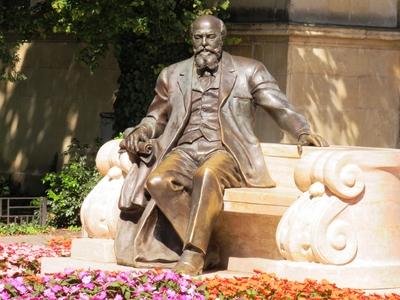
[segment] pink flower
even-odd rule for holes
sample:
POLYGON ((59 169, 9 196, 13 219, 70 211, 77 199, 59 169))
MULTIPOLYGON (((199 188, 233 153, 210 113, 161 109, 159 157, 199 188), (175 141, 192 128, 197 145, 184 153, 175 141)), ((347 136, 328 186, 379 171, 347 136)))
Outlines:
POLYGON ((89 284, 91 281, 91 277, 90 275, 86 275, 87 276, 83 276, 81 279, 82 283, 87 284, 89 284))
POLYGON ((123 297, 119 294, 117 294, 114 299, 115 300, 123 300, 123 297))

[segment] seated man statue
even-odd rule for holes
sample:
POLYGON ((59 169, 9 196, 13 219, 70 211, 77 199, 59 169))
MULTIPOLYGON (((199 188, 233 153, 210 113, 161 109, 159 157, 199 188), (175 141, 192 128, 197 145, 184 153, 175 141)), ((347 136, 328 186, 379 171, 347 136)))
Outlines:
POLYGON ((213 227, 223 207, 223 196, 225 188, 252 187, 273 187, 274 183, 267 170, 259 142, 253 131, 255 107, 260 106, 271 115, 281 128, 297 138, 299 145, 325 146, 326 142, 319 136, 311 133, 308 123, 302 115, 296 112, 263 64, 250 58, 234 56, 222 51, 223 42, 226 35, 226 28, 221 19, 207 15, 198 18, 192 23, 191 28, 194 56, 165 68, 159 75, 155 89, 156 94, 148 110, 147 116, 127 134, 120 146, 133 155, 143 153, 143 143, 153 142, 155 161, 142 163, 140 168, 147 168, 145 175, 135 174, 146 178, 141 181, 136 177, 127 176, 120 202, 121 209, 127 211, 134 208, 135 199, 126 193, 126 189, 134 190, 133 184, 141 185, 145 208, 131 233, 122 228, 116 241, 116 252, 119 263, 142 267, 172 267, 176 271, 192 275, 202 273, 213 227), (133 252, 123 245, 129 240, 134 242, 133 252))

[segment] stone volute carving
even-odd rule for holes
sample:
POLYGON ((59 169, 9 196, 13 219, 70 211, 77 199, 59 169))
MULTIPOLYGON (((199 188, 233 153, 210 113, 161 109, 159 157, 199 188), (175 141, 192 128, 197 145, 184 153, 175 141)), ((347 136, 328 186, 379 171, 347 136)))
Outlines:
POLYGON ((314 262, 339 265, 349 263, 355 258, 357 251, 357 236, 352 224, 352 219, 346 211, 349 205, 353 205, 361 200, 365 187, 362 169, 354 161, 352 153, 347 151, 315 151, 300 160, 294 175, 296 184, 303 193, 295 203, 286 211, 279 224, 276 235, 279 250, 283 257, 289 260, 314 262))
POLYGON ((84 234, 91 238, 97 238, 114 239, 116 234, 116 227, 120 212, 118 208, 118 200, 123 182, 127 172, 132 165, 127 152, 120 153, 119 148, 119 144, 121 140, 111 140, 103 145, 99 150, 96 157, 96 166, 101 175, 104 176, 101 180, 89 194, 85 199, 81 208, 81 221, 84 232, 84 234))

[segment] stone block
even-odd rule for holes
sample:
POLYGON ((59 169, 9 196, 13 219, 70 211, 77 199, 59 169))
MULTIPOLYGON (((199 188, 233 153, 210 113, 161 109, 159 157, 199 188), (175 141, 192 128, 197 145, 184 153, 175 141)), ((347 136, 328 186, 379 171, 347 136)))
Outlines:
POLYGON ((353 99, 351 107, 354 107, 384 110, 390 111, 391 110, 397 110, 399 105, 398 100, 396 96, 398 93, 398 88, 395 81, 393 77, 385 76, 381 76, 377 74, 372 74, 369 76, 363 76, 358 79, 359 85, 359 95, 357 98, 353 99))
POLYGON ((350 16, 351 12, 349 9, 351 6, 351 0, 328 0, 328 23, 346 24, 350 23, 350 16))
POLYGON ((289 7, 289 19, 296 22, 343 25, 357 25, 383 27, 397 27, 397 0, 322 0, 318 1, 308 0, 291 0, 289 7))
POLYGON ((289 8, 289 20, 297 22, 312 23, 318 22, 322 22, 326 18, 328 10, 328 0, 313 1, 303 0, 297 0, 295 1, 290 1, 289 8))
POLYGON ((351 23, 356 24, 368 24, 370 20, 369 19, 369 14, 370 16, 369 9, 369 1, 367 0, 351 0, 350 5, 350 15, 351 23))
POLYGON ((301 45, 301 38, 296 40, 296 44, 290 44, 288 56, 290 62, 288 67, 289 72, 298 73, 306 73, 326 75, 357 76, 368 74, 372 71, 369 67, 371 57, 368 53, 355 43, 346 45, 342 45, 342 47, 334 46, 335 40, 326 39, 326 45, 314 44, 310 41, 304 39, 305 45, 301 45))
POLYGON ((392 27, 397 27, 397 6, 399 5, 397 0, 381 0, 377 1, 373 0, 369 0, 369 22, 367 25, 373 26, 392 27))
POLYGON ((260 61, 264 61, 264 48, 263 44, 257 44, 259 43, 255 44, 254 45, 254 54, 253 58, 260 61))
POLYGON ((94 262, 107 263, 115 263, 116 261, 114 249, 114 240, 110 239, 84 238, 80 238, 78 239, 73 239, 71 247, 71 258, 74 259, 94 262))
POLYGON ((365 49, 366 55, 366 60, 369 72, 373 74, 376 74, 381 76, 392 77, 392 78, 396 76, 396 67, 400 66, 399 54, 399 50, 395 49, 373 49, 371 46, 371 49, 365 49))
POLYGON ((290 1, 291 0, 247 0, 249 1, 232 0, 230 10, 230 20, 237 22, 261 22, 279 20, 287 20, 287 7, 290 1))
POLYGON ((247 44, 247 45, 243 43, 240 43, 238 46, 232 47, 228 51, 233 55, 248 57, 252 57, 252 46, 247 44))

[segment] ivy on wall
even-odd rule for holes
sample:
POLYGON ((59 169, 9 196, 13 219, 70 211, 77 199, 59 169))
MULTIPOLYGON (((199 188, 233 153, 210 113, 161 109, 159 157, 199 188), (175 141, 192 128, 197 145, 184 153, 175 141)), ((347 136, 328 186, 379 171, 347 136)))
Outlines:
POLYGON ((40 1, 14 0, 3 0, 0 4, 0 75, 2 80, 19 80, 24 79, 24 75, 16 71, 15 66, 19 58, 16 51, 21 44, 34 38, 46 39, 49 34, 60 33, 70 35, 83 44, 80 54, 80 58, 93 71, 108 51, 112 50, 118 62, 121 72, 119 80, 119 88, 114 105, 116 121, 115 130, 120 131, 138 122, 143 116, 152 97, 154 85, 157 76, 163 67, 184 58, 190 56, 190 49, 187 32, 189 25, 198 15, 207 14, 226 15, 226 11, 229 5, 229 0, 100 0, 93 1, 77 0, 54 0, 40 1), (37 2, 33 7, 30 2, 37 2))

